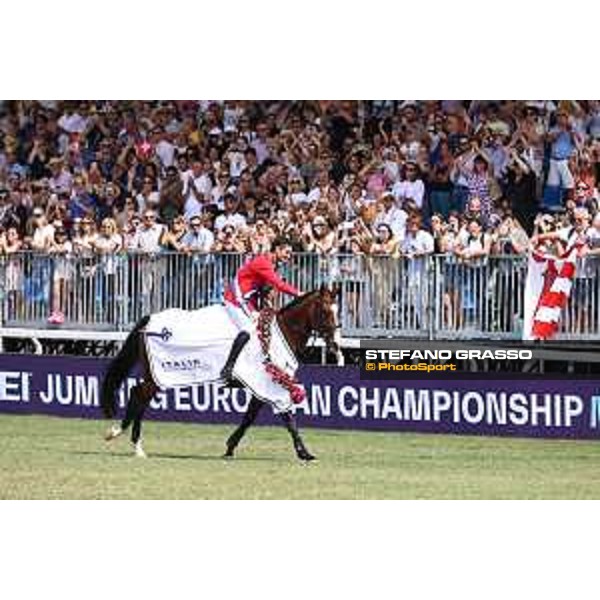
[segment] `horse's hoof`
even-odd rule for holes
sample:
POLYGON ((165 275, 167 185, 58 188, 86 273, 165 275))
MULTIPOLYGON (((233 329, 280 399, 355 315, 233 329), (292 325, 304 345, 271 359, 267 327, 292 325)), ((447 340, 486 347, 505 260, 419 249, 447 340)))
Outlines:
POLYGON ((140 458, 147 458, 147 455, 143 449, 143 448, 140 443, 136 443, 138 444, 134 444, 134 453, 135 457, 140 458))
POLYGON ((305 454, 298 455, 298 457, 301 461, 305 462, 309 462, 317 460, 317 457, 309 453, 305 453, 305 454))
POLYGON ((121 435, 122 431, 121 427, 117 425, 113 425, 106 433, 104 437, 105 441, 109 442, 115 439, 121 435))
POLYGON ((234 457, 235 448, 230 446, 231 445, 226 445, 226 450, 222 458, 228 460, 233 459, 234 457))

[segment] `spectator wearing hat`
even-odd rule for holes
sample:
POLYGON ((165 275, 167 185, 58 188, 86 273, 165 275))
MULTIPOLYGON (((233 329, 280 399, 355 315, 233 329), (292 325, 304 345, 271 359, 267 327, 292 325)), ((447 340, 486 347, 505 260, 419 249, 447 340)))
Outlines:
POLYGON ((377 206, 377 212, 373 224, 376 229, 383 223, 389 226, 395 237, 401 244, 405 237, 405 231, 408 215, 406 211, 401 207, 401 203, 391 194, 384 194, 377 206))

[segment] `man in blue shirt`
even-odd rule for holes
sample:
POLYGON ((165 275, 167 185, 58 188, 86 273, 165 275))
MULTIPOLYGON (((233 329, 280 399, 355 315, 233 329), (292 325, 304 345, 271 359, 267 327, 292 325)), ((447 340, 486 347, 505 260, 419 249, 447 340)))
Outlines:
POLYGON ((569 160, 576 150, 579 142, 577 135, 572 126, 568 113, 560 108, 556 114, 556 125, 547 133, 547 140, 551 143, 549 170, 543 197, 544 206, 549 209, 561 209, 563 199, 567 199, 573 196, 575 181, 569 167, 569 160), (567 193, 564 197, 563 192, 567 193))
POLYGON ((556 187, 560 186, 562 189, 571 190, 574 188, 574 179, 568 164, 569 160, 577 148, 577 141, 576 134, 572 127, 568 114, 563 111, 559 111, 556 116, 557 118, 557 124, 548 134, 548 138, 551 144, 550 168, 547 183, 548 186, 556 187))
POLYGON ((68 204, 68 211, 71 219, 82 218, 96 211, 96 201, 89 191, 80 174, 74 178, 73 189, 70 196, 68 204))

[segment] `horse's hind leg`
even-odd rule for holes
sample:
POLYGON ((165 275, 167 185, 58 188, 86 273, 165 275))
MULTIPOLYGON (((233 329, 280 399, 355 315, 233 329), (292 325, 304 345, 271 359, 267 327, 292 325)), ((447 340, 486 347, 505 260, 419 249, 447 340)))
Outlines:
POLYGON ((141 436, 143 415, 149 403, 154 395, 158 390, 156 386, 153 382, 145 382, 135 387, 136 392, 134 396, 132 391, 132 404, 134 405, 133 414, 134 412, 131 440, 134 447, 135 455, 144 459, 146 455, 143 448, 141 436))
POLYGON ((299 459, 305 461, 311 461, 317 458, 309 452, 306 447, 299 432, 295 415, 291 412, 286 412, 281 414, 282 419, 292 438, 295 451, 299 459))
POLYGON ((233 458, 235 450, 248 428, 253 424, 261 409, 264 404, 259 400, 253 396, 251 400, 241 423, 231 435, 226 442, 226 451, 223 458, 233 458))

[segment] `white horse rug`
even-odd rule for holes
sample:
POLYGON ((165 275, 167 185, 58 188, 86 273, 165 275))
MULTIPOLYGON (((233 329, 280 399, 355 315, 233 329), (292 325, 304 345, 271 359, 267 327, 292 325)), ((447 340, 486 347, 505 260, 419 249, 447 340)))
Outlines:
MULTIPOLYGON (((145 343, 151 371, 155 383, 162 388, 182 387, 219 381, 220 375, 238 331, 223 305, 215 305, 193 311, 171 309, 152 315, 145 329, 145 343)), ((289 410, 293 405, 288 391, 281 385, 273 381, 263 365, 264 358, 255 328, 236 362, 233 373, 235 377, 260 399, 271 404, 276 413, 289 410)), ((271 327, 271 339, 270 354, 272 362, 293 377, 299 364, 274 319, 271 327)))

